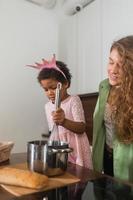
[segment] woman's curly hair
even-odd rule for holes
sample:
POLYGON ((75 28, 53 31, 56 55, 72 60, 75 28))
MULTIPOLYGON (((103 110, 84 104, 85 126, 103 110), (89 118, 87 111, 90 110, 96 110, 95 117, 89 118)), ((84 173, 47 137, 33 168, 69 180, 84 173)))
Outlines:
POLYGON ((111 50, 116 49, 122 58, 122 71, 123 71, 121 79, 121 85, 119 89, 119 93, 118 90, 115 95, 114 102, 116 108, 115 119, 115 123, 117 130, 117 135, 120 140, 125 143, 132 143, 133 141, 133 35, 132 35, 121 39, 113 43, 110 51, 113 51, 111 50))

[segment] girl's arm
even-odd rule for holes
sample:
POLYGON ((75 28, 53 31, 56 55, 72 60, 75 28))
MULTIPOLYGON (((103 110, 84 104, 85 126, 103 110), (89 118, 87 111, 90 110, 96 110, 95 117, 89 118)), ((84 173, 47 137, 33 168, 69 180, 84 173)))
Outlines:
POLYGON ((70 111, 73 117, 73 119, 69 119, 69 118, 65 116, 65 113, 63 109, 61 108, 60 108, 55 112, 52 113, 54 122, 73 132, 79 134, 81 134, 85 132, 86 126, 84 117, 84 113, 81 101, 79 97, 77 96, 76 96, 72 98, 71 106, 70 107, 70 111))
POLYGON ((79 122, 70 120, 66 118, 65 119, 65 114, 63 110, 64 109, 59 108, 58 110, 52 113, 54 122, 73 132, 79 134, 81 134, 85 132, 86 124, 83 122, 79 122))
POLYGON ((85 132, 86 124, 83 122, 77 122, 64 118, 64 120, 62 124, 61 125, 65 128, 69 130, 78 134, 81 134, 85 132))

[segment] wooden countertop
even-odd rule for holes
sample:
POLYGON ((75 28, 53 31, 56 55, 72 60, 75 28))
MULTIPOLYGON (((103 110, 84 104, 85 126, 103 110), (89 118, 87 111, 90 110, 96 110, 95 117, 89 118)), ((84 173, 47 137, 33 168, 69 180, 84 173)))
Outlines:
MULTIPOLYGON (((67 172, 68 172, 74 175, 79 178, 80 178, 81 182, 81 183, 89 180, 93 180, 102 176, 103 176, 103 175, 99 173, 77 165, 71 164, 73 163, 68 163, 68 165, 67 172)), ((26 153, 15 153, 17 154, 12 154, 10 160, 2 163, 1 162, 0 166, 7 165, 12 165, 21 163, 26 162, 26 153)), ((6 191, 1 187, 0 188, 0 200, 10 200, 15 196, 11 194, 6 191)))

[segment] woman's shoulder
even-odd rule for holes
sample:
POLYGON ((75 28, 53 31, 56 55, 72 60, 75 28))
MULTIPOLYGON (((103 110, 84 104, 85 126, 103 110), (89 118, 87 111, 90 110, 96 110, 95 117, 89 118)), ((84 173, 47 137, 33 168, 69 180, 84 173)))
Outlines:
POLYGON ((103 80, 102 80, 99 85, 99 89, 104 88, 109 88, 110 87, 109 83, 109 79, 108 78, 103 80))
POLYGON ((109 79, 107 78, 103 80, 100 82, 100 85, 109 85, 109 79))

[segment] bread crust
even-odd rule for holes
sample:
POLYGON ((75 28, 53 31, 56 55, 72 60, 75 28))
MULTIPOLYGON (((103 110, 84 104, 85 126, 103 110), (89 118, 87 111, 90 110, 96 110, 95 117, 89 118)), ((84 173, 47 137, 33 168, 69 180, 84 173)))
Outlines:
POLYGON ((40 189, 45 187, 47 185, 48 181, 48 177, 44 175, 34 172, 27 170, 13 168, 7 167, 2 167, 4 168, 0 168, 0 183, 5 184, 18 186, 30 188, 36 189, 40 189))

